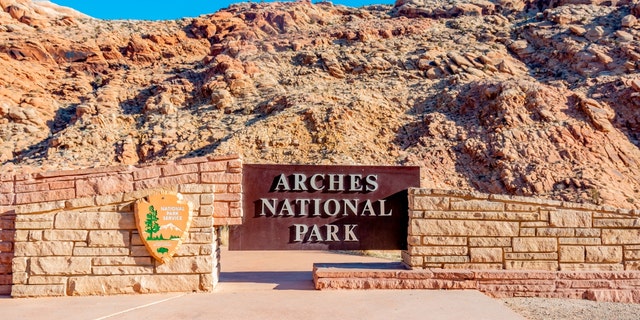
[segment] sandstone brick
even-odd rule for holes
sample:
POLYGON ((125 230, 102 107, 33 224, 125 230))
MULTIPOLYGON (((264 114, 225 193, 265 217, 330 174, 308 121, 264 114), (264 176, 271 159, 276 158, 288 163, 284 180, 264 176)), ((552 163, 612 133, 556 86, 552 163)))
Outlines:
POLYGON ((61 189, 74 188, 75 186, 75 181, 71 180, 67 180, 69 181, 54 181, 49 183, 49 189, 53 190, 57 189, 61 189))
POLYGON ((600 245, 602 241, 601 240, 600 238, 560 238, 558 242, 562 245, 600 245))
POLYGON ((15 194, 13 193, 0 193, 0 206, 9 206, 14 204, 15 198, 15 194))
POLYGON ((115 204, 119 204, 123 202, 124 202, 124 193, 115 193, 113 194, 101 194, 94 196, 95 201, 97 206, 103 206, 115 204))
POLYGON ((520 228, 520 234, 518 234, 522 237, 535 237, 536 235, 536 229, 532 228, 520 228))
POLYGON ((587 271, 624 271, 624 265, 620 264, 591 263, 560 263, 560 271, 578 271, 582 272, 587 271))
POLYGON ((558 244, 556 238, 513 238, 513 248, 514 252, 556 252, 558 244))
POLYGON ((517 253, 505 253, 505 259, 510 260, 558 260, 558 254, 556 253, 541 253, 523 252, 519 252, 517 253))
POLYGON ((45 230, 43 234, 43 240, 48 241, 86 241, 87 239, 88 231, 84 230, 45 230))
POLYGON ((455 210, 466 211, 504 211, 505 207, 504 203, 500 202, 492 202, 481 200, 466 200, 464 201, 451 201, 450 206, 450 210, 455 211, 455 210))
POLYGON ((560 246, 559 255, 559 262, 585 262, 585 246, 560 246))
POLYGON ((211 256, 195 256, 191 257, 174 257, 171 261, 161 264, 157 263, 156 268, 156 272, 159 274, 182 274, 205 273, 211 273, 213 270, 213 262, 211 256))
POLYGON ((603 244, 640 244, 640 228, 636 229, 603 229, 601 233, 602 241, 603 244))
POLYGON ((200 285, 200 279, 199 275, 179 275, 168 274, 164 275, 119 275, 84 277, 71 277, 69 280, 69 295, 96 295, 119 294, 146 293, 177 292, 186 292, 199 291, 200 285))
POLYGON ((219 280, 217 274, 218 273, 210 273, 208 274, 201 274, 200 277, 200 290, 206 292, 210 292, 214 289, 217 284, 219 280))
POLYGON ((33 275, 76 275, 91 274, 91 259, 83 257, 36 257, 31 259, 30 272, 33 275))
POLYGON ((194 228, 201 228, 212 227, 213 225, 213 217, 194 217, 192 218, 191 227, 194 228))
POLYGON ((441 256, 467 255, 469 249, 465 246, 433 246, 425 247, 421 246, 419 247, 413 247, 409 250, 410 254, 415 255, 441 256))
POLYGON ((17 242, 14 244, 15 250, 15 256, 20 257, 26 256, 29 257, 54 256, 72 256, 74 242, 56 241, 40 241, 38 242, 17 242))
POLYGON ((28 278, 28 284, 31 285, 44 285, 61 284, 66 285, 68 278, 67 276, 35 276, 33 275, 28 278))
POLYGON ((606 228, 610 228, 633 227, 640 227, 640 217, 635 219, 594 219, 594 227, 606 228))
POLYGON ((592 227, 592 213, 588 211, 562 210, 555 211, 550 211, 550 222, 551 226, 560 227, 587 228, 592 227))
POLYGON ((214 195, 212 194, 201 194, 200 197, 200 201, 201 205, 209 205, 214 203, 214 195))
MULTIPOLYGON (((225 202, 218 202, 216 201, 212 207, 213 211, 212 213, 214 217, 228 217, 230 216, 230 212, 229 203, 225 202)), ((211 207, 201 207, 200 215, 208 215, 211 207)))
POLYGON ((19 284, 26 284, 28 283, 29 275, 27 272, 17 271, 16 272, 15 268, 12 274, 12 281, 14 285, 19 284))
POLYGON ((640 260, 640 249, 632 249, 625 247, 624 250, 624 256, 625 260, 640 260))
POLYGON ((456 237, 436 236, 424 236, 422 244, 427 245, 443 245, 458 246, 462 246, 467 245, 467 237, 456 237))
POLYGON ((78 197, 82 197, 96 195, 100 195, 129 192, 133 190, 133 177, 129 174, 121 174, 95 178, 91 178, 84 180, 76 180, 76 193, 78 197))
POLYGON ((640 296, 636 290, 618 290, 596 289, 589 289, 584 293, 584 298, 588 300, 602 302, 609 302, 632 303, 636 303, 640 302, 639 298, 640 296))
POLYGON ((131 253, 128 248, 98 248, 82 247, 76 246, 73 250, 73 255, 76 256, 127 256, 131 253))
POLYGON ((31 297, 46 297, 65 296, 66 291, 65 289, 65 285, 61 284, 45 285, 31 285, 17 284, 13 285, 11 293, 12 297, 22 298, 31 297))
POLYGON ((222 193, 216 193, 215 196, 216 201, 225 202, 232 202, 239 201, 242 199, 241 198, 240 194, 222 193))
POLYGON ((49 202, 53 201, 70 199, 75 197, 75 189, 58 189, 60 190, 55 190, 34 192, 17 194, 15 200, 16 204, 29 204, 34 203, 49 202))
POLYGON ((201 178, 203 183, 218 183, 231 184, 242 183, 242 175, 238 173, 202 173, 201 178))
POLYGON ((92 269, 92 275, 123 275, 146 274, 153 274, 154 270, 153 266, 146 265, 148 266, 94 266, 92 269))
POLYGON ((624 265, 625 270, 636 271, 640 271, 640 261, 626 261, 624 265))
POLYGON ((540 207, 539 205, 532 204, 512 203, 506 203, 504 208, 508 211, 512 211, 531 212, 538 212, 540 207))
POLYGON ((410 207, 411 210, 449 210, 449 197, 414 197, 413 200, 413 207, 410 207))
POLYGON ((457 221, 447 220, 411 220, 410 234, 417 234, 443 236, 463 236, 467 235, 480 236, 517 236, 519 232, 519 224, 516 222, 490 221, 475 221, 461 220, 457 221))
POLYGON ((425 256, 424 258, 424 262, 427 263, 465 263, 469 262, 469 257, 467 256, 425 256))
POLYGON ((506 261, 505 266, 506 270, 541 270, 554 271, 558 270, 558 262, 554 261, 506 261))
POLYGON ((184 194, 213 194, 215 191, 215 185, 207 184, 183 184, 179 186, 179 191, 184 194))
POLYGON ((502 262, 503 260, 503 250, 500 248, 470 248, 470 262, 475 263, 481 263, 502 262))
POLYGON ((228 188, 227 192, 234 193, 242 193, 242 185, 240 184, 231 184, 227 186, 229 187, 228 188))
POLYGON ((536 231, 536 236, 541 237, 574 237, 575 235, 575 230, 572 228, 537 228, 536 231))
MULTIPOLYGON (((241 218, 242 216, 242 210, 238 208, 231 208, 229 211, 229 217, 236 218, 241 218)), ((230 206, 233 206, 234 204, 235 203, 231 203, 230 206)))
POLYGON ((115 212, 61 212, 56 215, 54 225, 56 229, 84 230, 105 229, 136 229, 134 215, 130 212, 119 213, 115 212))
POLYGON ((591 228, 579 228, 575 229, 575 236, 578 237, 600 237, 601 235, 601 229, 591 228))
POLYGON ((65 201, 55 201, 53 202, 38 203, 32 204, 20 205, 16 207, 15 212, 18 214, 27 214, 42 213, 47 212, 54 211, 65 208, 65 201))
MULTIPOLYGON (((50 190, 50 188, 49 183, 43 182, 45 183, 17 183, 15 186, 14 190, 12 190, 12 192, 19 193, 25 193, 41 191, 46 191, 50 190)), ((72 184, 70 188, 73 188, 73 181, 72 184)))
POLYGON ((469 240, 469 246, 472 247, 510 247, 512 244, 510 237, 487 237, 483 238, 471 237, 469 240))
POLYGON ((196 256, 200 255, 201 249, 203 245, 199 244, 182 244, 178 249, 175 256, 178 257, 192 256, 196 256))
POLYGON ((152 258, 148 257, 134 257, 112 256, 107 257, 96 257, 91 260, 93 266, 153 266, 152 258))
POLYGON ((184 242, 187 243, 192 243, 190 244, 200 243, 204 244, 208 243, 212 243, 213 239, 213 237, 212 233, 200 233, 190 232, 187 241, 184 242))
POLYGON ((227 170, 227 166, 228 166, 227 162, 209 162, 205 163, 201 163, 200 166, 200 171, 203 172, 224 172, 227 170))
POLYGON ((180 165, 172 164, 174 165, 168 165, 161 167, 163 177, 164 176, 170 176, 181 175, 191 173, 195 173, 199 172, 199 169, 198 164, 194 164, 180 165))
POLYGON ((90 207, 95 205, 95 201, 94 197, 85 197, 81 198, 71 199, 65 201, 65 208, 70 208, 68 209, 75 208, 81 208, 90 207))
POLYGON ((88 237, 87 243, 89 247, 128 247, 130 243, 130 231, 112 230, 94 230, 89 232, 88 237))
POLYGON ((586 246, 586 262, 594 262, 615 263, 622 262, 623 254, 622 247, 618 246, 586 246))
POLYGON ((138 169, 134 169, 133 174, 133 178, 135 181, 148 179, 160 177, 161 175, 161 170, 159 167, 151 166, 150 167, 146 167, 138 169))
POLYGON ((182 184, 188 184, 199 183, 200 179, 199 174, 195 173, 191 174, 186 174, 175 176, 159 178, 157 183, 161 186, 178 186, 182 184))

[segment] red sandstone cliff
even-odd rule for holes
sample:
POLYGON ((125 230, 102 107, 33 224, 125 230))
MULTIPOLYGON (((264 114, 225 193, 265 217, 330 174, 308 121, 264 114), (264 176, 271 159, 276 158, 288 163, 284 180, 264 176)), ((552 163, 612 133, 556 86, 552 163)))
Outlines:
POLYGON ((629 1, 412 0, 398 0, 394 6, 374 6, 358 9, 324 3, 273 3, 236 5, 204 17, 171 21, 101 21, 42 1, 0 0, 0 147, 0 161, 4 172, 71 168, 149 162, 210 154, 240 153, 246 162, 273 163, 420 165, 423 169, 423 186, 521 195, 640 208, 640 4, 629 1))

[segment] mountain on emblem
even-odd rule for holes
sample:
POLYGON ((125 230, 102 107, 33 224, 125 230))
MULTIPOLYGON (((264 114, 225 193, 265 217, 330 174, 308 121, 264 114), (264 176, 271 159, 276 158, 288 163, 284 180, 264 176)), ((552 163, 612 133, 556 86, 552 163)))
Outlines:
POLYGON ((191 204, 187 201, 183 200, 179 193, 170 193, 166 194, 154 194, 145 199, 138 200, 135 205, 135 213, 136 223, 141 239, 145 245, 151 256, 161 262, 166 262, 172 259, 178 248, 187 235, 191 220, 191 204))

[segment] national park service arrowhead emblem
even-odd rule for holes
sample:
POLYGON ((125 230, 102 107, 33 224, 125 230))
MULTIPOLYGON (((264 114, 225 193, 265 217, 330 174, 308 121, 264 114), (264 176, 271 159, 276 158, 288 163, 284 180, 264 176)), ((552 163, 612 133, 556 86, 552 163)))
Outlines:
POLYGON ((192 205, 187 201, 182 199, 182 195, 178 193, 169 193, 167 194, 154 194, 144 199, 138 200, 135 204, 135 215, 137 228, 141 238, 151 256, 161 262, 165 262, 170 261, 183 241, 187 236, 192 217, 191 213, 192 205))

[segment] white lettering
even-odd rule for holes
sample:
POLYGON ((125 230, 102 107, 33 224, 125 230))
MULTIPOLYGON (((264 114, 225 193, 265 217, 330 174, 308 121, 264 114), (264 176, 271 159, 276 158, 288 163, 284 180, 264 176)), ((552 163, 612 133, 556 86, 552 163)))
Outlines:
POLYGON ((329 186, 328 191, 345 191, 344 188, 344 174, 329 174, 329 186))
POLYGON ((337 199, 328 199, 324 204, 324 213, 330 216, 335 216, 339 213, 340 209, 340 205, 337 199), (331 211, 332 206, 333 207, 333 211, 331 211))
POLYGON ((318 225, 313 225, 312 229, 310 233, 308 241, 323 241, 318 225), (315 236, 315 240, 313 239, 315 236))
POLYGON ((357 213, 358 199, 344 199, 344 211, 343 216, 348 216, 349 212, 348 214, 347 209, 351 210, 351 212, 353 215, 357 215, 357 213), (353 202, 353 203, 351 202, 352 200, 353 202))
POLYGON ((302 174, 294 174, 294 186, 293 190, 296 191, 307 191, 307 186, 306 188, 305 182, 307 178, 306 175, 302 174))
POLYGON ((337 234, 339 230, 339 228, 337 225, 333 225, 329 224, 330 225, 326 225, 326 240, 324 241, 339 241, 337 234))
POLYGON ((304 240, 303 237, 307 232, 308 231, 308 227, 306 225, 300 224, 294 224, 295 232, 295 242, 301 242, 304 240))
POLYGON ((379 200, 380 208, 380 216, 391 216, 392 214, 392 210, 389 210, 389 212, 385 213, 385 204, 386 200, 379 200))
POLYGON ((282 206, 280 212, 279 210, 279 215, 282 216, 286 214, 286 215, 291 216, 295 216, 295 213, 291 206, 291 205, 288 199, 284 199, 282 202, 282 206))
POLYGON ((362 179, 362 175, 358 174, 351 174, 349 175, 350 179, 350 186, 349 191, 353 192, 358 191, 362 191, 362 187, 361 183, 362 179))
POLYGON ((307 209, 308 205, 311 201, 311 199, 296 199, 295 202, 298 209, 299 207, 299 214, 303 216, 307 216, 308 214, 307 209))
POLYGON ((261 211, 260 215, 262 216, 266 216, 265 210, 265 206, 271 213, 271 215, 275 215, 276 211, 277 199, 267 199, 261 198, 261 211), (273 201, 270 204, 269 201, 273 201))
POLYGON ((275 190, 278 191, 290 191, 290 188, 286 177, 285 174, 280 174, 277 179, 278 179, 278 181, 275 187, 275 190))
POLYGON ((371 202, 371 200, 366 200, 364 207, 360 215, 363 216, 365 216, 368 211, 369 215, 370 216, 376 216, 375 212, 374 211, 373 206, 371 202))
POLYGON ((377 176, 378 175, 368 175, 366 178, 366 182, 367 184, 365 188, 366 191, 375 191, 378 189, 377 176))
POLYGON ((354 224, 350 225, 351 224, 345 224, 344 227, 345 236, 345 240, 343 241, 358 241, 358 240, 354 233, 354 229, 358 226, 354 224))
POLYGON ((310 188, 316 191, 321 191, 323 188, 324 187, 323 182, 323 175, 321 174, 314 174, 310 179, 310 188), (317 184, 318 178, 320 178, 321 184, 319 185, 317 184))

